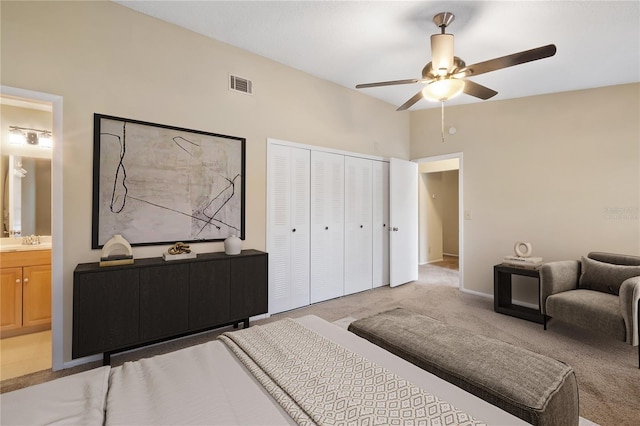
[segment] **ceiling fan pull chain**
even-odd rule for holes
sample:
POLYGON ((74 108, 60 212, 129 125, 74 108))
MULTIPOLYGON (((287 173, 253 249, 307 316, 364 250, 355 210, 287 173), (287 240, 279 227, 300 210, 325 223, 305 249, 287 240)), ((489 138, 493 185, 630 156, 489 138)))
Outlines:
POLYGON ((441 101, 441 133, 442 143, 444 143, 445 142, 444 137, 444 101, 441 101))

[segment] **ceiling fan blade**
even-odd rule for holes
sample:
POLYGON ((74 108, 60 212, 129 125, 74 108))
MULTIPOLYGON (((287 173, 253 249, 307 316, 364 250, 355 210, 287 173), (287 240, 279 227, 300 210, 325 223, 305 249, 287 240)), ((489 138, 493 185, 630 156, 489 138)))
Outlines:
POLYGON ((398 107, 396 111, 402 111, 407 109, 414 105, 416 103, 423 98, 423 96, 422 91, 420 91, 417 93, 411 98, 402 105, 398 107))
POLYGON ((555 55, 556 51, 556 46, 553 44, 516 53, 474 64, 465 67, 455 73, 453 77, 463 77, 474 76, 493 71, 545 58, 555 55))
POLYGON ((355 86, 358 89, 374 87, 387 86, 391 85, 412 84, 419 82, 423 80, 417 79, 407 79, 403 80, 398 80, 381 82, 373 83, 359 84, 355 86))
POLYGON ((465 84, 464 89, 463 87, 463 92, 467 94, 481 99, 486 100, 496 95, 498 92, 494 90, 474 82, 469 80, 464 80, 465 84))

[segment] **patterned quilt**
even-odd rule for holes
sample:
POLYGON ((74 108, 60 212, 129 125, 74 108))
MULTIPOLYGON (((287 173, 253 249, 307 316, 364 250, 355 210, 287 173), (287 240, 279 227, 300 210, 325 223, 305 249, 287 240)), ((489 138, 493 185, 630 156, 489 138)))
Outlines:
POLYGON ((266 325, 225 333, 219 337, 237 356, 265 388, 299 425, 480 425, 484 424, 403 378, 290 319, 283 319, 266 325))

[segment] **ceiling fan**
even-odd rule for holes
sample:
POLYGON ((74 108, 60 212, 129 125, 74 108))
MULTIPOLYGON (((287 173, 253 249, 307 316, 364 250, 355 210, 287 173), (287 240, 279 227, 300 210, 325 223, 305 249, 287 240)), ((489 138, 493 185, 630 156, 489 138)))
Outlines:
POLYGON ((355 85, 357 89, 384 86, 420 83, 428 83, 425 87, 397 109, 399 111, 406 110, 423 98, 443 102, 459 94, 464 93, 485 100, 497 95, 496 91, 474 82, 465 78, 553 56, 556 52, 556 46, 552 44, 492 59, 467 66, 463 60, 453 54, 454 34, 446 34, 445 29, 455 18, 454 14, 449 12, 442 12, 434 16, 433 21, 441 30, 440 34, 431 35, 431 48, 432 56, 431 61, 422 69, 422 79, 408 79, 355 85))

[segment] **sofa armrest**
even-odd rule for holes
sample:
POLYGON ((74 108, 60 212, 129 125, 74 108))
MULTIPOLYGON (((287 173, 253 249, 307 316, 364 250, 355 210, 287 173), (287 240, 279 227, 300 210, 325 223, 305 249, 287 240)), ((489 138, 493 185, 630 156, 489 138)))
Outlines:
POLYGON ((574 260, 556 261, 543 264, 540 269, 540 308, 542 313, 546 315, 546 300, 550 295, 562 292, 577 289, 581 270, 581 265, 580 261, 574 260))
POLYGON ((619 297, 620 309, 625 323, 626 331, 626 342, 634 346, 639 345, 638 330, 638 301, 640 298, 640 276, 636 276, 628 279, 623 282, 620 288, 619 297))

